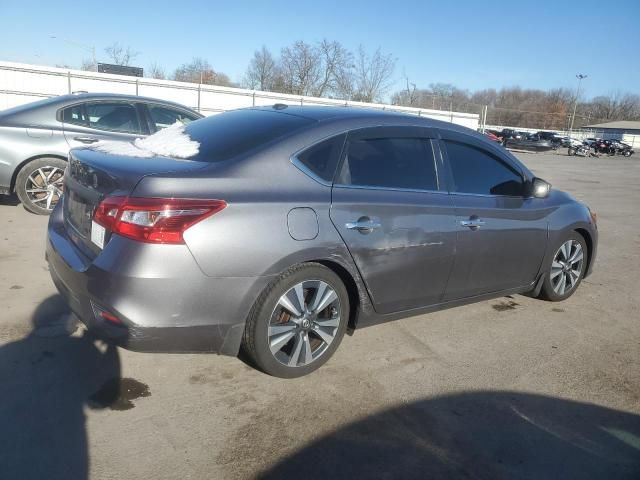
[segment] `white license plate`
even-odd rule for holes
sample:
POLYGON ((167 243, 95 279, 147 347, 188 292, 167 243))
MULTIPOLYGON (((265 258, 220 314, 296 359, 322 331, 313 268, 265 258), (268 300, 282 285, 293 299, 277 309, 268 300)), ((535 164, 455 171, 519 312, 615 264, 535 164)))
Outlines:
POLYGON ((101 249, 105 248, 104 247, 105 233, 106 232, 105 228, 94 221, 92 221, 91 228, 91 241, 101 249))

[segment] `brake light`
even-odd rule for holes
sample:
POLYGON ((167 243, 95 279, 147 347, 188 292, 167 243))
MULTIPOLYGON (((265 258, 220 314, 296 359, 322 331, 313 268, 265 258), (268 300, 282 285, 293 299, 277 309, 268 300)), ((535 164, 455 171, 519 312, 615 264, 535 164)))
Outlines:
POLYGON ((106 197, 100 204, 94 214, 94 221, 114 233, 136 240, 149 243, 174 244, 184 244, 183 234, 188 228, 225 208, 227 204, 221 200, 181 199, 167 198, 106 197))

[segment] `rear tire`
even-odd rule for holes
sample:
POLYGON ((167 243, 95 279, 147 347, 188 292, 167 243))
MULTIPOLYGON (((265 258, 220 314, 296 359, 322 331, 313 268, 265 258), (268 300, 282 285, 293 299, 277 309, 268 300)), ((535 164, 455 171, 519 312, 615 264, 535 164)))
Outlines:
POLYGON ((53 157, 45 157, 31 161, 21 168, 16 178, 15 191, 24 208, 33 213, 43 215, 49 215, 61 197, 63 188, 62 184, 64 171, 68 163, 61 159, 53 157))
POLYGON ((324 364, 333 354, 338 347, 347 328, 349 313, 349 299, 347 291, 341 280, 333 271, 317 263, 306 263, 292 267, 283 273, 263 291, 252 308, 246 323, 242 344, 243 350, 254 364, 267 374, 283 378, 294 378, 309 374, 324 364))
POLYGON ((555 247, 553 256, 546 271, 540 295, 540 298, 555 302, 564 300, 570 297, 577 289, 581 282, 587 267, 588 256, 588 252, 585 240, 580 234, 574 231, 569 234, 560 242, 555 247))

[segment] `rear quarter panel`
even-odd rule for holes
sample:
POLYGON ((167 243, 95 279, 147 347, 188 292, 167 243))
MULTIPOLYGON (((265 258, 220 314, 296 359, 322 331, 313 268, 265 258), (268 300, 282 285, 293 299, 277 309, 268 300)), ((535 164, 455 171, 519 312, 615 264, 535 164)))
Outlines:
POLYGON ((28 135, 26 127, 14 127, 0 126, 0 187, 9 188, 18 171, 27 160, 43 156, 54 156, 66 159, 68 155, 69 147, 61 131, 44 128, 30 128, 28 135))

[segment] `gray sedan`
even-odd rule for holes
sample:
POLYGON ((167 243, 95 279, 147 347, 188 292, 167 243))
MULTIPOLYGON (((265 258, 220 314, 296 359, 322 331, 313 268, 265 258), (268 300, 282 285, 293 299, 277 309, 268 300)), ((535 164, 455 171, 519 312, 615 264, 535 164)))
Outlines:
POLYGON ((236 356, 242 348, 259 369, 273 375, 289 378, 307 374, 326 362, 338 347, 345 332, 395 319, 519 292, 557 302, 573 294, 595 263, 598 236, 595 216, 588 207, 536 177, 504 148, 465 128, 432 120, 366 109, 276 106, 229 112, 193 122, 185 127, 164 131, 126 148, 118 145, 71 150, 64 198, 51 215, 48 230, 47 255, 53 280, 79 318, 100 335, 128 348, 147 351, 212 352, 236 356))
POLYGON ((55 97, 9 109, 0 112, 0 194, 16 193, 26 209, 39 214, 49 214, 58 201, 62 193, 63 177, 69 149, 103 140, 128 141, 151 134, 178 121, 186 123, 203 117, 199 113, 175 103, 137 96, 91 93, 55 97))

